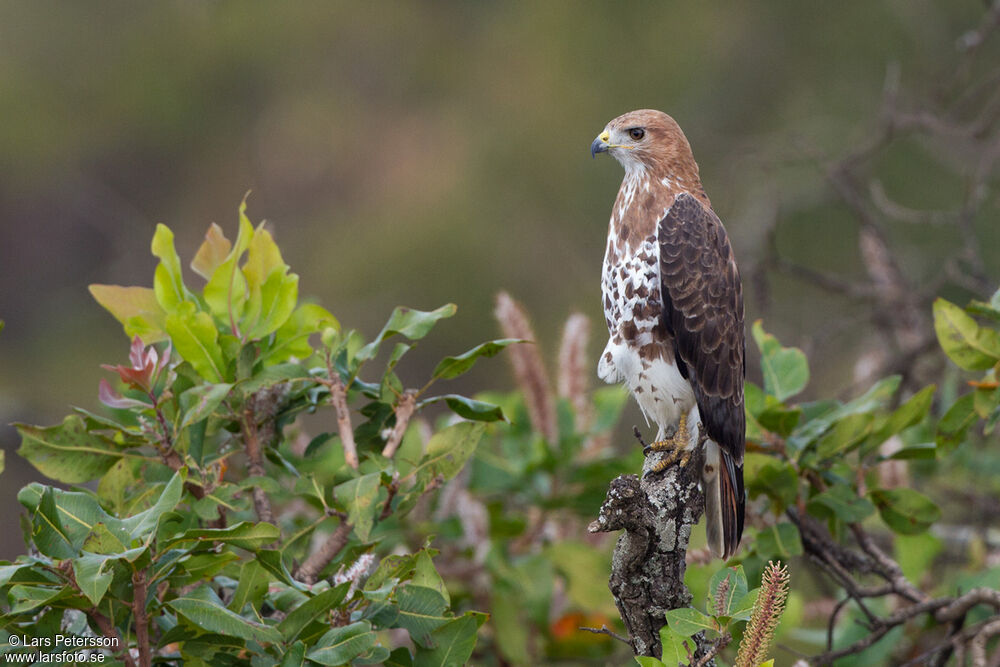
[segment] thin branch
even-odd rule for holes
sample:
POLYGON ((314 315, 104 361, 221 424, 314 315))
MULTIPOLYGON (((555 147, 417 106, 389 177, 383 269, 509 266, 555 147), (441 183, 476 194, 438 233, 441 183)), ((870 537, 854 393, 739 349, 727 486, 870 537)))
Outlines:
POLYGON ((731 641, 732 637, 730 633, 726 632, 713 643, 697 662, 692 663, 691 667, 703 667, 716 657, 731 641))
POLYGON ((394 410, 395 412, 396 422, 390 434, 382 451, 382 455, 388 458, 392 458, 400 445, 416 406, 416 393, 412 390, 406 390, 402 395, 394 410))
POLYGON ((861 549, 870 556, 879 566, 881 575, 889 581, 895 592, 914 602, 922 602, 927 600, 928 596, 910 583, 904 575, 900 566, 877 546, 868 534, 859 524, 848 524, 861 549))
POLYGON ((294 577, 307 584, 315 583, 319 574, 337 555, 347 544, 352 529, 352 525, 343 520, 337 528, 317 550, 307 558, 297 570, 294 577))
POLYGON ((101 632, 103 636, 111 640, 111 645, 117 647, 121 658, 127 667, 136 667, 136 664, 129 651, 118 632, 107 617, 94 608, 86 612, 87 616, 91 619, 101 632))
POLYGON ((132 608, 136 635, 139 667, 151 667, 152 659, 149 631, 149 621, 146 611, 147 585, 147 575, 145 569, 133 573, 132 577, 133 591, 133 599, 132 608))
MULTIPOLYGON (((256 414, 248 401, 248 406, 244 411, 241 422, 244 444, 248 459, 248 471, 251 476, 262 477, 266 475, 262 459, 262 449, 256 419, 256 414)), ((269 497, 261 487, 256 485, 251 488, 251 493, 256 513, 260 521, 274 524, 274 518, 269 497)))
POLYGON ((354 469, 358 469, 359 461, 351 422, 350 413, 347 403, 346 388, 338 373, 334 369, 329 354, 327 354, 327 364, 328 378, 322 381, 330 390, 330 399, 337 415, 338 432, 341 440, 347 464, 354 469))
POLYGON ((392 514, 392 502, 400 487, 399 477, 399 473, 395 472, 391 481, 387 488, 387 496, 382 510, 379 516, 380 521, 385 519, 392 514))
POLYGON ((612 638, 631 646, 631 643, 629 639, 609 629, 606 625, 602 625, 601 628, 583 627, 584 626, 579 627, 580 630, 602 635, 606 635, 612 638))

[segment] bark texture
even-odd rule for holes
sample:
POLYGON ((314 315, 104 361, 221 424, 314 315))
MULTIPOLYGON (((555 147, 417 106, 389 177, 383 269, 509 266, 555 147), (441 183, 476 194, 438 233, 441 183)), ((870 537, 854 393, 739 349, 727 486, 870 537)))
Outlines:
MULTIPOLYGON (((622 475, 612 481, 598 517, 588 528, 590 532, 607 532, 623 530, 614 551, 609 585, 626 628, 635 654, 660 657, 662 652, 658 631, 665 623, 665 611, 690 605, 691 595, 684 583, 687 549, 692 527, 700 518, 704 509, 704 499, 699 486, 702 454, 696 453, 686 466, 672 465, 661 473, 647 475, 647 470, 659 459, 660 453, 647 457, 641 481, 636 475, 622 475)), ((696 656, 704 651, 704 637, 695 636, 699 649, 696 656)))

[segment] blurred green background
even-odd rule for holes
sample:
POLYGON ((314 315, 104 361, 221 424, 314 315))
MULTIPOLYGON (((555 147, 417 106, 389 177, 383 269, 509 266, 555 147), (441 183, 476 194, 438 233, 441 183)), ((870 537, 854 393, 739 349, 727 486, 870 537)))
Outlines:
MULTIPOLYGON (((785 220, 781 249, 809 266, 860 276, 855 222, 825 203, 829 186, 803 156, 837 156, 870 137, 879 113, 887 65, 899 63, 903 88, 922 95, 954 58, 956 37, 978 24, 984 5, 974 0, 803 3, 793 0, 754 3, 628 2, 412 3, 58 2, 42 0, 0 6, 0 320, 0 443, 8 453, 3 481, 0 558, 19 554, 14 494, 31 473, 13 453, 17 443, 10 421, 50 423, 76 405, 96 409, 100 364, 124 361, 128 343, 117 323, 89 298, 88 283, 148 284, 155 263, 147 247, 157 221, 174 228, 181 257, 190 258, 212 220, 234 236, 237 205, 248 189, 250 218, 270 220, 287 263, 301 276, 300 291, 331 309, 345 323, 372 336, 396 304, 428 308, 455 301, 460 311, 427 345, 426 364, 498 333, 491 314, 495 292, 506 288, 530 310, 544 344, 554 348, 560 326, 573 309, 592 318, 594 364, 602 345, 599 274, 610 207, 622 175, 618 164, 589 157, 589 143, 610 118, 633 108, 654 107, 672 114, 688 134, 714 207, 728 227, 745 276, 761 260, 766 228, 776 216, 785 220)), ((761 317, 783 342, 807 347, 816 374, 811 391, 833 393, 850 383, 851 369, 837 354, 865 346, 864 324, 831 342, 822 332, 865 307, 776 276, 767 305, 748 288, 748 321, 761 317)), ((880 173, 893 198, 917 207, 947 206, 960 186, 963 164, 935 165, 917 142, 889 156, 880 173)), ((903 269, 920 278, 941 270, 934 258, 959 245, 952 229, 897 229, 903 269)), ((502 363, 482 364, 459 391, 511 386, 502 363)), ((978 222, 987 248, 999 245, 995 199, 978 222)), ((992 275, 999 275, 996 253, 986 253, 992 275)))

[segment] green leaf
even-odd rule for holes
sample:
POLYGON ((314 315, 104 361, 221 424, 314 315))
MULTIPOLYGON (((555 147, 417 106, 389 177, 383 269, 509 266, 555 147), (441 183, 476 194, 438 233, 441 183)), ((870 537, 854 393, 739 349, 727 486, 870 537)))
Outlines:
POLYGON ((309 357, 313 351, 309 341, 311 335, 319 332, 328 327, 339 331, 340 325, 336 318, 327 310, 315 304, 306 303, 297 307, 281 327, 276 331, 273 343, 262 356, 265 367, 295 357, 302 359, 309 357))
POLYGON ((223 380, 225 367, 222 350, 218 342, 218 332, 212 318, 208 313, 197 311, 194 302, 186 301, 177 305, 176 310, 166 317, 166 329, 177 352, 204 378, 210 382, 218 383, 223 380))
POLYGON ((351 582, 345 582, 339 585, 321 592, 310 598, 288 613, 286 617, 278 624, 277 628, 287 643, 295 640, 303 629, 312 622, 336 608, 343 600, 351 586, 351 582))
POLYGON ((209 417, 228 395, 233 385, 225 383, 209 384, 197 385, 181 393, 179 399, 183 416, 180 424, 177 429, 178 432, 191 425, 209 417))
POLYGON ((937 505, 926 496, 912 489, 906 488, 897 488, 893 489, 874 489, 869 494, 884 521, 894 532, 906 535, 915 535, 923 532, 941 517, 941 512, 937 505))
POLYGON ((413 667, 413 662, 409 652, 406 648, 401 647, 392 651, 388 659, 385 660, 384 667, 413 667))
POLYGON ((397 334, 402 335, 411 340, 417 340, 423 338, 439 320, 453 316, 458 308, 453 304, 447 304, 433 311, 421 311, 404 307, 397 307, 393 312, 376 339, 357 352, 356 358, 362 361, 375 357, 382 342, 387 339, 397 334))
POLYGON ((243 324, 245 336, 250 339, 259 339, 275 331, 287 321, 295 308, 298 298, 298 275, 288 273, 288 266, 283 262, 280 251, 267 230, 260 227, 254 234, 248 247, 247 261, 242 270, 249 290, 249 297, 243 324))
POLYGON ((91 535, 101 525, 114 534, 116 543, 123 545, 130 539, 120 521, 105 512, 94 497, 85 493, 64 491, 34 483, 21 489, 17 496, 20 503, 32 512, 33 542, 40 552, 53 558, 65 559, 75 557, 91 535))
POLYGON ((771 556, 780 557, 783 561, 792 556, 803 554, 803 550, 798 529, 794 524, 783 522, 759 531, 757 535, 756 550, 759 555, 765 558, 771 556))
POLYGON ((455 394, 447 394, 426 399, 418 403, 418 410, 432 404, 444 401, 449 408, 459 416, 469 420, 482 422, 507 421, 500 406, 490 403, 476 400, 455 394))
POLYGON ((962 396, 955 401, 937 423, 936 443, 943 451, 949 451, 964 441, 968 429, 976 422, 977 416, 974 409, 974 394, 970 393, 962 396))
POLYGON ((748 587, 746 577, 741 564, 736 566, 724 568, 715 573, 710 581, 709 587, 711 598, 709 609, 717 616, 731 616, 736 603, 746 595, 748 587))
POLYGON ((953 362, 960 367, 967 370, 987 370, 1000 361, 1000 332, 978 326, 976 321, 959 307, 939 297, 933 304, 935 330, 941 347, 953 362))
POLYGON ((764 332, 760 319, 752 325, 752 334, 761 353, 761 365, 767 393, 776 397, 779 401, 783 401, 803 390, 809 381, 809 367, 804 353, 800 349, 782 347, 774 336, 764 332))
POLYGON ((418 488, 423 489, 436 477, 441 476, 446 481, 452 479, 463 467, 474 451, 486 428, 482 423, 463 422, 444 428, 433 435, 427 445, 425 454, 418 467, 410 474, 416 476, 418 488))
POLYGON ((14 424, 22 438, 18 453, 47 477, 66 483, 81 483, 99 478, 120 460, 126 453, 103 435, 87 432, 85 420, 78 415, 70 415, 59 425, 44 428, 20 423, 14 424))
POLYGON ((430 648, 433 644, 430 636, 433 631, 448 622, 449 618, 444 616, 448 606, 443 596, 437 591, 432 588, 410 584, 406 584, 397 589, 396 596, 399 612, 395 622, 395 626, 405 628, 417 644, 430 648))
POLYGON ((791 409, 785 408, 781 404, 769 407, 760 412, 756 418, 759 424, 766 429, 783 437, 789 435, 797 425, 802 415, 802 410, 798 408, 791 409))
POLYGON ((451 603, 449 595, 444 582, 435 567, 430 553, 424 549, 415 554, 414 565, 414 572, 411 581, 413 584, 432 588, 440 593, 449 606, 451 603))
POLYGON ((798 476, 791 464, 779 461, 770 461, 762 466, 751 478, 748 485, 754 495, 762 493, 779 502, 786 507, 794 504, 798 496, 798 476))
POLYGON ((901 377, 897 375, 884 378, 871 387, 865 394, 842 405, 831 402, 836 407, 828 408, 826 403, 820 404, 820 413, 807 415, 806 419, 787 440, 786 444, 794 451, 800 451, 824 434, 832 425, 850 415, 869 413, 885 405, 899 387, 901 377))
POLYGON ((866 499, 857 495, 852 488, 845 484, 837 484, 810 499, 807 508, 809 512, 824 518, 833 515, 845 523, 858 523, 875 512, 875 507, 866 499))
POLYGON ((306 654, 307 659, 322 665, 330 665, 335 666, 349 663, 375 646, 377 639, 368 621, 360 621, 346 626, 333 628, 320 638, 313 649, 306 654))
POLYGON ((166 606, 185 617, 190 623, 203 630, 240 638, 244 640, 278 644, 283 640, 281 634, 277 629, 247 619, 227 609, 206 584, 187 595, 166 602, 166 606))
MULTIPOLYGON (((75 580, 81 591, 88 599, 94 607, 98 607, 113 580, 113 573, 111 569, 111 563, 119 557, 115 555, 86 554, 72 561, 75 580)), ((142 552, 146 549, 142 547, 134 551, 142 552)))
POLYGON ((248 560, 243 563, 240 569, 240 574, 237 587, 227 608, 239 615, 248 603, 253 605, 256 610, 268 590, 270 579, 266 570, 255 560, 248 560))
POLYGON ((701 631, 717 631, 717 625, 715 620, 694 608, 686 607, 666 611, 665 614, 668 626, 678 634, 685 637, 689 637, 701 631))
POLYGON ((914 395, 892 413, 883 426, 879 428, 876 434, 877 438, 881 442, 898 433, 921 422, 927 414, 930 408, 936 388, 936 385, 929 385, 914 395))
POLYGON ((334 488, 334 497, 347 510, 348 520, 354 527, 355 532, 360 540, 364 542, 368 541, 374 522, 375 515, 378 510, 377 503, 380 486, 380 473, 376 472, 351 479, 339 485, 334 488))
MULTIPOLYGON (((646 656, 635 656, 634 659, 641 667, 666 667, 666 663, 654 657, 646 656)), ((687 658, 679 658, 677 665, 681 664, 687 658)), ((668 626, 662 626, 668 628, 668 626)), ((685 639, 682 636, 681 639, 685 639)))
POLYGON ((258 563, 273 576, 279 581, 287 585, 300 590, 306 590, 309 588, 292 577, 285 565, 281 550, 272 549, 262 549, 256 552, 256 558, 258 563))
POLYGON ((247 248, 254 234, 253 227, 246 215, 246 203, 245 198, 239 208, 239 229, 237 240, 224 260, 216 266, 203 290, 203 296, 213 315, 222 321, 233 324, 242 316, 248 294, 246 279, 238 267, 239 260, 247 248))
POLYGON ((205 543, 211 544, 220 543, 253 551, 280 539, 280 530, 275 526, 269 523, 261 523, 241 522, 223 529, 194 529, 186 531, 178 537, 170 541, 166 548, 173 548, 180 544, 188 542, 205 543))
POLYGON ((183 493, 183 483, 186 477, 186 468, 174 474, 164 487, 156 502, 146 510, 126 519, 121 522, 124 530, 128 531, 131 540, 147 539, 156 532, 161 517, 175 508, 180 501, 183 493))
POLYGON ((756 588, 746 593, 740 600, 736 602, 731 610, 730 615, 732 619, 746 621, 750 620, 753 608, 756 602, 760 592, 760 588, 756 588))
POLYGON ((63 559, 71 558, 77 555, 79 540, 75 539, 70 531, 64 524, 58 510, 55 500, 55 490, 49 486, 45 491, 34 514, 32 535, 35 547, 43 554, 52 558, 63 559))
POLYGON ((414 667, 455 667, 467 664, 476 645, 478 628, 485 622, 488 615, 476 612, 468 612, 462 616, 449 621, 434 631, 431 636, 433 648, 418 647, 414 662, 414 667))
POLYGON ((11 616, 21 614, 38 609, 52 603, 58 599, 70 595, 69 589, 49 586, 37 586, 16 584, 10 587, 6 594, 11 602, 9 613, 11 616))
POLYGON ((483 343, 458 356, 448 357, 439 362, 432 375, 432 379, 450 379, 458 376, 468 371, 480 357, 493 357, 510 344, 527 342, 519 339, 507 338, 509 339, 499 339, 483 343))
POLYGON ((279 667, 303 667, 305 662, 306 646, 302 641, 297 641, 288 648, 282 657, 279 667))
POLYGON ((177 306, 188 299, 189 294, 183 282, 180 259, 175 249, 173 232, 164 224, 157 224, 151 246, 152 254, 160 259, 154 275, 154 291, 157 301, 164 311, 171 314, 177 306))
POLYGON ((134 286, 130 287, 111 285, 92 284, 88 288, 94 299, 123 325, 125 333, 131 338, 138 336, 147 345, 166 339, 165 324, 166 313, 160 305, 152 288, 134 286))
POLYGON ((821 460, 843 455, 861 443, 869 435, 875 417, 870 413, 849 414, 833 424, 832 428, 819 440, 816 449, 816 456, 821 460))
MULTIPOLYGON (((662 661, 650 658, 656 662, 648 663, 657 667, 664 665, 671 667, 675 665, 688 664, 695 649, 695 644, 693 640, 676 632, 669 625, 665 625, 660 628, 659 635, 662 647, 662 661)), ((647 663, 639 663, 644 665, 647 663)))

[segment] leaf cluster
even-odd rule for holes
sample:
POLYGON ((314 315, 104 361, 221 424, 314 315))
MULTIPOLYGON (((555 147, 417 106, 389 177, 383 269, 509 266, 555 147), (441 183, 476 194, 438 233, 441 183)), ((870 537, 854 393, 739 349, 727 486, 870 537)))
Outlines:
POLYGON ((117 318, 132 341, 129 364, 104 366, 117 376, 116 386, 104 380, 98 394, 109 410, 103 414, 78 408, 56 426, 17 425, 22 438, 19 453, 50 479, 65 484, 97 483, 69 490, 36 483, 19 492, 28 555, 0 565, 3 637, 51 637, 58 632, 107 638, 109 659, 132 665, 168 660, 189 664, 323 664, 456 665, 471 656, 485 613, 455 613, 426 533, 409 542, 402 527, 419 501, 456 476, 473 454, 486 422, 505 419, 499 406, 456 394, 428 395, 435 384, 461 375, 481 358, 494 356, 514 340, 494 340, 442 360, 422 387, 408 390, 394 371, 406 353, 457 308, 450 304, 429 312, 397 307, 374 340, 343 327, 327 309, 299 300, 297 283, 267 228, 250 224, 244 201, 239 210, 239 233, 232 242, 213 224, 190 266, 205 282, 199 290, 186 283, 169 227, 157 226, 151 252, 159 259, 152 287, 90 286, 94 298, 117 318), (410 422, 436 403, 453 413, 425 442, 410 422), (306 437, 299 415, 332 410, 339 430, 306 437), (391 338, 395 344, 373 377, 369 373, 391 338), (409 641, 389 640, 388 629, 400 629, 409 641))

